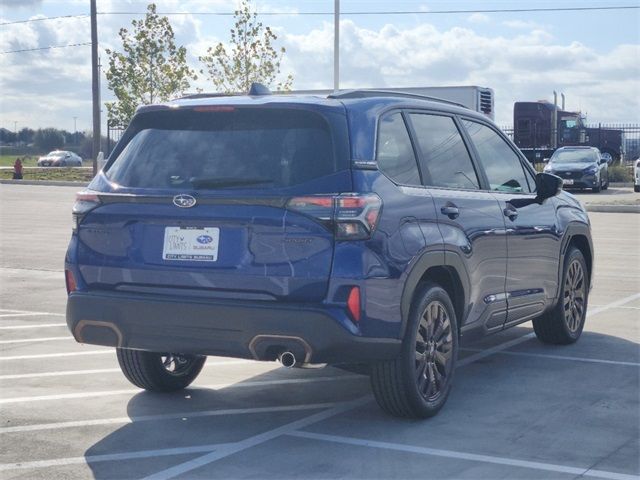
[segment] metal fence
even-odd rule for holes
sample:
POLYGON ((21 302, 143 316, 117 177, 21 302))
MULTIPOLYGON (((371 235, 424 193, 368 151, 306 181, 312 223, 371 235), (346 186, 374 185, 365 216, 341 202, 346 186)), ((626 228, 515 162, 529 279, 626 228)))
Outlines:
POLYGON ((115 146, 122 136, 126 128, 126 126, 119 125, 112 122, 113 121, 107 121, 107 142, 105 154, 105 157, 108 157, 115 146))
MULTIPOLYGON (((599 123, 597 124, 586 124, 584 128, 593 129, 592 137, 594 140, 604 136, 603 131, 619 130, 623 132, 623 155, 622 160, 627 163, 630 163, 634 160, 640 157, 640 124, 620 123, 599 123)), ((512 140, 514 140, 514 129, 512 125, 499 126, 503 132, 512 140)))

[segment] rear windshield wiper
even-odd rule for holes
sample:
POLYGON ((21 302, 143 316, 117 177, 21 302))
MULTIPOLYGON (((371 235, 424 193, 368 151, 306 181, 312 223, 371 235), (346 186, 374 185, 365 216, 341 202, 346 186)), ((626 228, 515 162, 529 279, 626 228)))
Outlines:
POLYGON ((270 179, 223 178, 217 177, 195 177, 190 179, 190 182, 194 188, 209 188, 232 187, 274 183, 274 181, 270 179))

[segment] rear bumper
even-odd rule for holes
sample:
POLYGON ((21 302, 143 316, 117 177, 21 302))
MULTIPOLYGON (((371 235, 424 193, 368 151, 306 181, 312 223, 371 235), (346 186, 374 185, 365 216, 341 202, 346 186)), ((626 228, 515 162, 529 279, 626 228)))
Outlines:
POLYGON ((286 350, 292 351, 302 363, 333 363, 367 362, 395 358, 400 351, 401 341, 396 339, 362 337, 349 332, 332 314, 332 309, 322 306, 260 302, 246 302, 159 297, 153 295, 103 292, 97 293, 76 292, 69 296, 67 304, 67 323, 76 340, 81 343, 164 352, 210 355, 271 360, 279 353, 286 350))

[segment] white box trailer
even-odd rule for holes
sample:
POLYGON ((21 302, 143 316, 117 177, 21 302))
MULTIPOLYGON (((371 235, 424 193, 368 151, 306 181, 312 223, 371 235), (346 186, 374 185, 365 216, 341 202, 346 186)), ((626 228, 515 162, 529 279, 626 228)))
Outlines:
MULTIPOLYGON (((458 103, 470 109, 484 114, 493 120, 494 118, 494 93, 492 89, 487 87, 471 86, 444 86, 440 87, 415 87, 393 88, 363 88, 357 90, 372 90, 381 91, 400 92, 434 97, 458 103)), ((333 94, 333 90, 296 90, 290 93, 304 94, 325 95, 333 94)), ((351 90, 349 89, 343 89, 341 91, 351 90)))

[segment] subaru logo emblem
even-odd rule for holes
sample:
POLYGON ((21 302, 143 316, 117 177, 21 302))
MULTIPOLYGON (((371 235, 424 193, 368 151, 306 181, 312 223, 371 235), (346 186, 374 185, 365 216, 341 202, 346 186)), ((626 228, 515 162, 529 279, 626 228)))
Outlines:
POLYGON ((173 197, 173 202, 177 207, 184 208, 189 208, 195 206, 197 200, 193 196, 186 194, 180 194, 173 197))
POLYGON ((201 235, 196 238, 196 239, 198 243, 203 244, 208 244, 212 242, 214 238, 208 235, 201 235))

